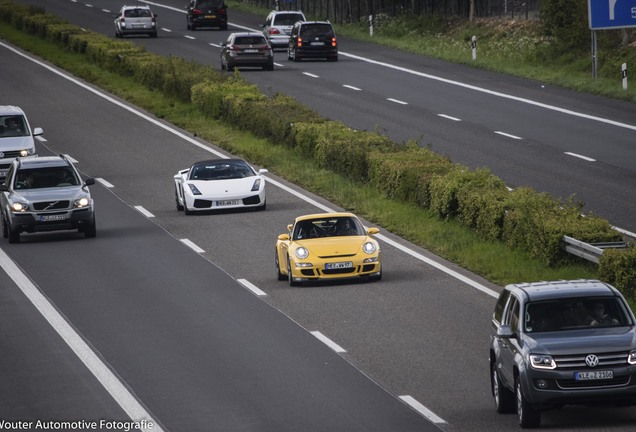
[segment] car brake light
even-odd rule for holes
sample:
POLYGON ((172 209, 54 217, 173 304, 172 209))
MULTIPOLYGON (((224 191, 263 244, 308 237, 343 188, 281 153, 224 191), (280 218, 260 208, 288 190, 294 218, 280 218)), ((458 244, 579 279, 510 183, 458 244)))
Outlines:
POLYGON ((125 22, 125 17, 122 16, 120 19, 120 22, 125 22))
POLYGON ((334 47, 338 46, 337 45, 336 39, 337 38, 333 37, 331 39, 331 45, 334 47))
POLYGON ((298 37, 297 42, 297 46, 302 47, 302 38, 300 37, 298 37))
POLYGON ((270 28, 268 31, 268 34, 280 34, 280 31, 278 29, 274 28, 270 28))
POLYGON ((239 51, 240 49, 240 47, 236 45, 231 45, 229 48, 229 50, 234 51, 239 51))
POLYGON ((192 12, 194 14, 202 14, 202 11, 198 9, 193 9, 192 12))

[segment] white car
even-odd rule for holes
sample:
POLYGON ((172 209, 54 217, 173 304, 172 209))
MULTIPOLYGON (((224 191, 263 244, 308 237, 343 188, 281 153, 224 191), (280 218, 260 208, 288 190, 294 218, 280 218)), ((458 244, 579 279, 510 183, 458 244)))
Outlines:
POLYGON ((23 110, 15 106, 0 106, 0 182, 5 178, 13 160, 17 157, 37 157, 34 138, 43 134, 43 129, 39 127, 31 128, 23 110))
POLYGON ((184 211, 187 216, 195 212, 239 208, 255 208, 263 211, 266 207, 265 179, 263 174, 267 173, 268 169, 261 169, 257 171, 242 159, 214 159, 196 162, 190 168, 181 170, 174 176, 176 205, 178 211, 184 211))

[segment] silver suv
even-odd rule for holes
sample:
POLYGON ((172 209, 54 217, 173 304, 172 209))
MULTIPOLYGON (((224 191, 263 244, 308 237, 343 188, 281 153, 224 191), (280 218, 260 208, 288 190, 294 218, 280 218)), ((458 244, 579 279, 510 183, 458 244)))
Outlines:
POLYGON ((305 21, 305 15, 300 11, 271 11, 268 15, 262 27, 262 32, 272 47, 273 49, 280 48, 286 49, 289 42, 289 37, 294 24, 299 21, 305 21))
POLYGON ((0 181, 5 177, 12 161, 17 157, 37 156, 34 137, 43 134, 42 128, 37 127, 32 130, 23 110, 15 106, 0 106, 0 181))
POLYGON ((74 166, 64 155, 33 158, 15 158, 4 181, 0 186, 0 206, 2 222, 3 237, 8 238, 10 243, 20 243, 20 232, 37 232, 76 229, 88 238, 96 237, 96 227, 94 205, 88 186, 96 182, 91 178, 83 180, 74 166))
POLYGON ((541 411, 570 404, 587 405, 636 405, 636 320, 625 299, 616 288, 596 279, 515 284, 506 286, 500 295, 493 314, 490 353, 491 389, 498 413, 517 412, 521 428, 538 427, 541 421, 541 411))

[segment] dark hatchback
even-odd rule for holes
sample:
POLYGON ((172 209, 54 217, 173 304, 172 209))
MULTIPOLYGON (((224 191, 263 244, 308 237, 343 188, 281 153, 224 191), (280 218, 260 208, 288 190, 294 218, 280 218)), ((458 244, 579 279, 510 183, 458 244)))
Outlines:
POLYGON ((239 32, 237 33, 231 33, 225 41, 221 43, 222 48, 220 53, 221 61, 221 69, 231 71, 236 67, 258 67, 270 71, 274 69, 274 56, 272 48, 262 33, 250 32, 239 32))
POLYGON ((223 0, 191 0, 186 8, 187 12, 186 21, 187 19, 187 29, 192 30, 202 27, 217 27, 223 30, 227 30, 228 17, 227 8, 223 0))
POLYGON ((296 62, 306 58, 324 58, 330 61, 338 61, 338 48, 337 39, 332 24, 327 21, 305 21, 301 22, 297 22, 292 29, 288 46, 288 59, 296 62))
POLYGON ((541 420, 541 411, 549 409, 560 408, 566 405, 636 405, 636 320, 625 299, 616 288, 597 280, 574 280, 515 284, 506 286, 500 295, 493 314, 490 353, 491 390, 498 413, 517 412, 520 427, 539 427, 541 420))

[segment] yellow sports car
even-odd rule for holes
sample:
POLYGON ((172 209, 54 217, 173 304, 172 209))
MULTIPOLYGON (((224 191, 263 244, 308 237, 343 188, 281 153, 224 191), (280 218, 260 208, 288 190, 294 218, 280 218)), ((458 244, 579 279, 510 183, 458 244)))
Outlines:
POLYGON ((276 244, 276 252, 275 263, 279 280, 287 280, 292 287, 306 281, 327 280, 362 277, 380 280, 382 275, 379 243, 371 236, 379 232, 379 228, 365 228, 357 217, 351 213, 324 213, 299 216, 293 224, 288 225, 288 233, 279 235, 276 244))

